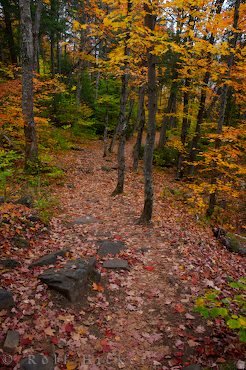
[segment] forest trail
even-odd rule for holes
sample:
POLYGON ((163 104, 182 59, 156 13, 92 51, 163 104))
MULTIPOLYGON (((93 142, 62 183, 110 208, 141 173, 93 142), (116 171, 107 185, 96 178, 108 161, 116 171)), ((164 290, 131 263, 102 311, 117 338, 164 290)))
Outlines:
MULTIPOLYGON (((244 274, 237 266, 243 266, 242 257, 229 253, 214 239, 210 228, 198 224, 195 219, 172 194, 165 195, 164 189, 179 186, 174 184, 172 175, 155 169, 154 173, 155 189, 155 201, 152 227, 146 227, 136 224, 143 206, 143 181, 142 168, 137 175, 131 171, 131 143, 127 148, 127 164, 125 193, 112 198, 111 194, 115 187, 117 175, 115 153, 108 159, 102 158, 102 142, 90 142, 78 151, 70 151, 56 158, 66 173, 66 183, 53 189, 53 195, 59 199, 61 209, 59 214, 52 219, 48 234, 37 240, 35 249, 26 254, 22 260, 23 267, 12 272, 14 276, 11 286, 16 295, 20 310, 11 326, 8 320, 2 324, 5 329, 10 326, 22 333, 22 355, 39 351, 57 354, 57 369, 125 369, 129 370, 146 369, 181 369, 190 364, 201 364, 209 367, 232 358, 243 359, 243 352, 234 335, 227 332, 224 337, 219 337, 214 323, 201 319, 199 315, 194 313, 194 298, 203 293, 206 288, 224 285, 228 276, 238 278, 244 274), (98 258, 98 266, 102 276, 102 283, 93 291, 89 292, 88 303, 83 307, 74 306, 57 301, 46 287, 38 281, 37 276, 48 267, 27 270, 30 262, 47 253, 67 247, 72 251, 71 259, 97 255, 97 241, 106 240, 124 241, 127 247, 119 256, 129 262, 130 271, 110 271, 102 268, 103 258, 98 258), (84 216, 93 218, 91 223, 76 224, 76 220, 84 216)), ((9 279, 10 274, 5 274, 4 278, 9 279)))

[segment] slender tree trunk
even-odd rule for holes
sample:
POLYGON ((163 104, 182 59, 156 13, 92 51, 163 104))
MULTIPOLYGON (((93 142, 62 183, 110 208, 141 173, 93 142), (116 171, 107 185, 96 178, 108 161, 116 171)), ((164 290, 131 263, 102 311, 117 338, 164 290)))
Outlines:
POLYGON ((109 118, 108 109, 107 107, 106 114, 105 124, 104 131, 104 149, 103 156, 104 158, 107 157, 108 153, 108 124, 109 118))
POLYGON ((40 23, 42 10, 43 4, 42 0, 38 0, 37 2, 35 15, 35 19, 33 27, 33 35, 34 53, 34 71, 39 72, 39 41, 40 23))
POLYGON ((142 141, 143 132, 145 123, 145 109, 144 105, 145 91, 145 85, 140 88, 139 96, 139 100, 138 119, 138 130, 136 142, 134 146, 133 153, 133 170, 136 172, 138 168, 138 165, 141 147, 142 141))
MULTIPOLYGON (((181 141, 184 149, 185 146, 188 132, 189 124, 188 114, 189 112, 189 95, 190 79, 186 77, 185 82, 185 89, 183 97, 183 115, 181 131, 181 141)), ((176 180, 180 180, 183 176, 184 168, 183 169, 184 156, 184 152, 179 152, 178 157, 177 171, 176 180)))
POLYGON ((12 26, 10 10, 10 5, 9 0, 1 0, 1 5, 2 3, 4 17, 5 25, 6 36, 8 44, 11 61, 12 64, 17 64, 17 54, 14 39, 12 26))
MULTIPOLYGON (((148 51, 148 114, 147 135, 145 148, 144 155, 144 207, 140 218, 139 223, 145 224, 149 224, 151 221, 153 209, 153 167, 153 156, 155 140, 156 122, 157 99, 156 68, 156 56, 152 54, 152 48, 150 47, 148 51)), ((145 25, 151 32, 155 29, 156 19, 156 15, 152 13, 154 9, 150 8, 145 2, 144 7, 145 12, 146 10, 145 21, 145 25)))
MULTIPOLYGON (((128 91, 128 83, 129 77, 126 71, 127 67, 127 63, 125 63, 125 70, 123 76, 122 74, 121 89, 120 108, 119 125, 120 133, 118 151, 118 179, 116 187, 112 194, 114 196, 123 193, 124 188, 125 170, 125 154, 126 132, 128 123, 127 121, 126 112, 128 91)), ((130 37, 129 31, 127 30, 125 41, 125 47, 124 54, 126 57, 129 53, 128 46, 127 44, 130 37)), ((127 5, 127 17, 131 10, 132 5, 131 0, 128 0, 127 5)))
POLYGON ((50 37, 50 50, 51 66, 51 73, 53 79, 55 76, 55 55, 54 51, 55 45, 55 36, 53 31, 52 30, 50 37))
POLYGON ((128 114, 126 119, 127 123, 127 127, 129 126, 133 111, 135 101, 133 100, 135 99, 130 99, 129 105, 129 109, 128 114))
MULTIPOLYGON (((177 86, 177 82, 173 82, 171 86, 167 107, 163 116, 163 120, 160 132, 158 147, 161 148, 165 146, 167 139, 167 131, 172 121, 171 118, 170 114, 175 114, 176 112, 176 102, 177 86)), ((177 73, 176 70, 173 74, 173 78, 177 78, 177 73)))
MULTIPOLYGON (((229 85, 225 82, 222 88, 222 91, 220 97, 220 106, 219 117, 217 125, 217 134, 220 135, 222 134, 223 127, 225 120, 225 114, 229 89, 229 85)), ((239 35, 237 31, 238 27, 239 15, 239 11, 241 0, 235 0, 234 10, 233 29, 233 36, 230 40, 229 43, 233 50, 236 46, 239 35)), ((210 218, 214 212, 217 200, 217 194, 216 190, 210 194, 208 208, 206 214, 210 218)), ((218 179, 220 175, 217 170, 217 165, 214 160, 212 167, 211 185, 216 185, 218 179)), ((230 79, 231 69, 234 63, 234 57, 235 59, 234 51, 231 51, 227 63, 228 69, 226 79, 230 79)), ((219 137, 215 141, 215 149, 219 149, 221 144, 219 137)))
POLYGON ((120 113, 119 122, 120 132, 118 152, 118 180, 116 188, 112 194, 114 196, 123 192, 124 188, 125 168, 125 157, 124 153, 125 153, 126 131, 127 126, 126 115, 127 95, 128 77, 125 73, 122 77, 121 96, 120 109, 120 113))
POLYGON ((30 5, 30 0, 19 0, 21 26, 22 48, 21 46, 22 54, 22 109, 24 122, 25 142, 25 166, 26 170, 33 170, 38 160, 38 150, 36 132, 34 120, 33 105, 33 44, 32 23, 30 5))

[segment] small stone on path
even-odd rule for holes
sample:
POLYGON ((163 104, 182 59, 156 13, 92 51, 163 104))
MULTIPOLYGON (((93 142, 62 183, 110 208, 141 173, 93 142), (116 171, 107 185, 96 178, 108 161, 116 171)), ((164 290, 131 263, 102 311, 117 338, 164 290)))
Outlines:
POLYGON ((0 310, 10 308, 14 306, 15 304, 12 293, 4 289, 1 289, 0 287, 0 310))
POLYGON ((98 251, 98 255, 101 257, 107 256, 109 254, 113 256, 114 256, 121 252, 121 251, 126 249, 126 244, 120 241, 114 241, 104 240, 102 241, 98 241, 99 248, 98 251))
POLYGON ((3 350, 8 353, 14 354, 16 351, 19 344, 19 337, 20 337, 18 332, 13 330, 9 330, 7 333, 7 335, 4 343, 3 350))
POLYGON ((127 261, 122 259, 119 259, 115 258, 117 259, 113 259, 105 261, 104 260, 103 266, 104 268, 111 269, 121 269, 128 270, 130 269, 129 265, 127 261))
POLYGON ((36 354, 34 355, 30 355, 22 360, 21 359, 20 365, 20 369, 23 370, 54 370, 55 366, 55 362, 54 359, 49 356, 44 355, 40 354, 36 354))
POLYGON ((0 266, 4 267, 5 268, 13 269, 17 267, 21 266, 21 263, 13 259, 4 259, 0 260, 0 266))
POLYGON ((201 366, 196 364, 192 364, 194 365, 190 365, 182 369, 185 370, 201 370, 201 366))
POLYGON ((12 240, 13 246, 17 248, 29 248, 30 243, 29 242, 28 240, 24 238, 19 236, 15 236, 12 240))
POLYGON ((80 225, 96 223, 98 221, 95 217, 91 216, 83 216, 81 217, 80 217, 71 222, 72 225, 80 225))

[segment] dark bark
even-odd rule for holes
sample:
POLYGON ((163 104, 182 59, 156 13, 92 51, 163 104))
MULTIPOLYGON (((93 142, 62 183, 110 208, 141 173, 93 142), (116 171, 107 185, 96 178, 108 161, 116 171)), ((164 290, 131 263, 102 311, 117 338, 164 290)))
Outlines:
POLYGON ((51 74, 54 79, 55 76, 55 55, 54 51, 55 45, 55 35, 53 31, 52 31, 50 35, 50 50, 51 66, 51 74))
POLYGON ((137 172, 141 147, 142 143, 142 139, 145 122, 145 108, 144 104, 145 92, 145 85, 140 88, 139 96, 139 100, 138 117, 138 130, 136 142, 134 146, 133 153, 133 170, 137 172))
POLYGON ((34 53, 34 71, 39 72, 39 40, 40 24, 41 16, 43 5, 43 4, 42 0, 38 0, 37 2, 35 15, 35 19, 33 27, 33 35, 34 53))
MULTIPOLYGON (((118 158, 118 178, 116 187, 112 194, 114 196, 123 193, 124 188, 125 170, 125 153, 126 133, 128 122, 126 114, 127 101, 128 91, 128 83, 129 77, 126 71, 127 67, 127 63, 125 63, 125 70, 121 80, 121 93, 120 104, 119 127, 119 131, 120 129, 119 135, 118 158)), ((127 43, 130 37, 129 31, 127 31, 125 41, 125 48, 124 53, 126 57, 129 53, 128 47, 127 43)), ((131 10, 132 2, 128 0, 127 7, 127 17, 131 10)))
MULTIPOLYGON (((189 124, 188 114, 189 112, 189 95, 190 79, 186 77, 185 82, 185 90, 183 96, 183 115, 181 131, 181 141, 184 149, 185 146, 188 132, 189 124)), ((184 172, 183 161, 184 163, 184 152, 179 152, 178 157, 177 171, 176 180, 180 180, 183 176, 184 172)))
POLYGON ((13 64, 17 64, 17 53, 14 39, 12 25, 10 10, 10 4, 8 0, 1 0, 0 3, 2 4, 4 17, 5 25, 6 36, 8 44, 9 51, 12 65, 13 64))
POLYGON ((124 188, 125 168, 125 154, 124 156, 125 150, 126 135, 127 121, 126 116, 127 94, 128 78, 127 74, 123 74, 122 78, 121 93, 120 109, 119 126, 119 136, 118 159, 118 179, 116 188, 112 194, 114 196, 123 192, 124 188))
MULTIPOLYGON (((168 128, 175 125, 175 118, 173 115, 171 118, 170 114, 175 114, 176 112, 176 105, 177 87, 177 83, 178 82, 174 81, 171 86, 170 93, 167 106, 164 113, 163 120, 160 132, 159 142, 158 144, 159 148, 165 146, 167 139, 167 132, 168 128)), ((172 78, 177 78, 177 72, 175 71, 172 78)))
MULTIPOLYGON (((149 224, 151 221, 153 209, 153 168, 153 156, 155 140, 156 122, 157 98, 156 68, 156 56, 152 54, 152 48, 150 47, 148 51, 148 80, 147 84, 148 92, 148 113, 147 134, 144 155, 144 207, 140 218, 139 223, 144 224, 149 224)), ((152 32, 155 28, 156 20, 156 16, 151 8, 146 4, 144 4, 144 8, 146 12, 145 19, 145 26, 152 32)))
MULTIPOLYGON (((222 87, 222 91, 220 97, 220 104, 219 117, 217 125, 217 134, 220 135, 222 134, 223 127, 225 120, 225 114, 227 102, 229 86, 226 82, 222 87)), ((213 215, 217 200, 217 194, 216 190, 210 194, 208 208, 206 214, 209 218, 213 215)), ((241 0, 236 0, 235 2, 234 9, 233 30, 237 30, 238 28, 239 15, 239 11, 241 0)), ((216 185, 217 181, 221 174, 218 173, 216 161, 212 163, 212 168, 211 185, 216 185)), ((235 59, 234 51, 231 51, 227 63, 228 69, 226 78, 230 79, 231 69, 234 63, 234 57, 235 59)), ((232 37, 229 42, 229 43, 233 50, 236 46, 239 35, 239 33, 234 31, 232 37)), ((219 149, 221 144, 219 137, 215 141, 215 149, 219 149)))
POLYGON ((33 170, 37 164, 38 158, 38 151, 36 131, 34 120, 33 105, 33 44, 32 23, 30 5, 30 0, 19 0, 20 13, 21 23, 21 28, 22 44, 21 48, 22 54, 22 109, 24 122, 25 142, 25 166, 26 170, 33 170))
MULTIPOLYGON (((210 73, 208 70, 205 74, 203 81, 203 85, 201 91, 200 101, 198 113, 197 117, 197 121, 195 131, 195 133, 192 139, 191 144, 189 155, 189 162, 194 162, 196 158, 199 143, 201 135, 201 127, 203 120, 204 115, 205 107, 207 92, 207 88, 210 77, 210 73)), ((193 175, 194 173, 194 165, 190 163, 189 168, 189 175, 193 175)))

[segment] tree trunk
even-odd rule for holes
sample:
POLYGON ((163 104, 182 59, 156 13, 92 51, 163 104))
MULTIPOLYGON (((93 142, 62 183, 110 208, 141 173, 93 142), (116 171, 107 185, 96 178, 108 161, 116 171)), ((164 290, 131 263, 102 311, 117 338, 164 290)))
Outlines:
POLYGON ((43 4, 42 0, 38 0, 37 2, 35 15, 35 19, 33 29, 33 35, 34 53, 34 71, 39 72, 39 39, 40 23, 42 10, 43 4))
MULTIPOLYGON (((146 142, 144 154, 144 207, 140 218, 139 223, 145 224, 149 224, 151 220, 152 216, 153 208, 153 168, 153 156, 155 140, 156 122, 157 98, 156 73, 156 56, 152 54, 152 47, 150 47, 148 51, 148 86, 148 112, 147 135, 146 142)), ((156 15, 152 13, 154 9, 150 8, 145 2, 144 7, 145 12, 146 10, 145 21, 145 26, 149 29, 151 33, 155 29, 156 19, 156 15)))
MULTIPOLYGON (((222 134, 223 127, 225 120, 225 114, 228 95, 229 85, 225 82, 222 88, 222 91, 220 97, 220 104, 219 117, 217 125, 217 134, 220 135, 222 134)), ((233 37, 230 39, 229 44, 233 50, 236 46, 239 35, 237 31, 238 27, 239 15, 239 11, 241 0, 235 0, 234 10, 233 29, 233 37)), ((210 194, 208 208, 206 214, 210 218, 214 212, 217 200, 217 195, 216 190, 210 194)), ((230 79, 231 69, 234 63, 234 51, 231 52, 228 58, 227 64, 228 68, 226 79, 230 79)), ((219 174, 217 170, 217 165, 215 161, 212 165, 213 172, 212 170, 211 183, 212 185, 216 185, 219 174)), ((219 149, 221 144, 220 140, 218 137, 215 141, 215 149, 219 149)))
MULTIPOLYGON (((183 116, 181 132, 181 141, 183 146, 183 150, 184 150, 186 142, 188 132, 189 124, 188 116, 189 110, 189 95, 190 79, 186 77, 185 82, 185 89, 183 97, 183 116)), ((184 152, 179 152, 178 157, 177 171, 176 180, 180 180, 183 176, 184 168, 183 169, 184 156, 184 152)))
MULTIPOLYGON (((126 133, 128 122, 127 123, 126 111, 127 101, 128 91, 127 93, 128 87, 128 83, 129 77, 126 71, 127 65, 127 61, 125 64, 125 70, 122 76, 121 92, 120 105, 119 127, 120 133, 118 151, 118 179, 116 187, 112 194, 114 196, 123 193, 124 188, 125 168, 125 153, 126 133)), ((127 56, 129 52, 127 43, 130 37, 129 29, 127 31, 125 41, 125 46, 124 55, 127 56)), ((127 7, 127 17, 131 10, 132 5, 131 0, 128 0, 127 7)))
MULTIPOLYGON (((158 147, 161 148, 165 146, 167 139, 167 131, 168 129, 171 125, 172 120, 170 114, 175 114, 176 112, 176 102, 177 86, 177 82, 173 82, 171 86, 170 93, 166 110, 165 111, 163 118, 162 126, 161 127, 159 140, 158 147)), ((177 73, 176 70, 173 74, 173 78, 177 78, 177 73)))
POLYGON ((123 192, 124 187, 125 167, 125 153, 126 132, 127 124, 126 115, 127 95, 128 77, 125 73, 122 77, 121 96, 120 107, 119 128, 120 132, 118 152, 118 180, 116 188, 112 194, 112 196, 114 196, 123 192))
POLYGON ((17 54, 14 40, 12 26, 10 11, 10 4, 8 0, 1 0, 1 5, 2 3, 4 17, 5 25, 6 36, 8 44, 11 61, 12 64, 17 64, 17 54))
POLYGON ((36 130, 34 121, 33 104, 33 44, 32 23, 30 5, 30 0, 19 0, 20 14, 21 25, 22 47, 21 46, 22 54, 22 109, 24 122, 25 142, 25 166, 26 170, 34 170, 37 164, 38 160, 38 148, 37 143, 36 130))
POLYGON ((138 168, 138 165, 141 147, 142 142, 142 138, 145 122, 145 109, 144 105, 145 91, 145 85, 140 88, 139 96, 139 100, 138 119, 138 130, 136 143, 135 143, 133 151, 133 170, 136 172, 138 168))

